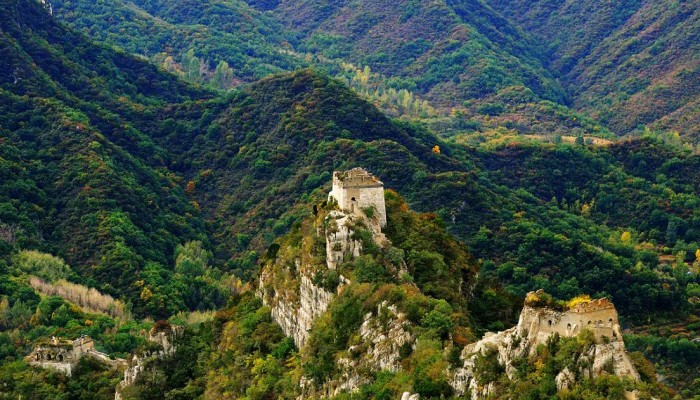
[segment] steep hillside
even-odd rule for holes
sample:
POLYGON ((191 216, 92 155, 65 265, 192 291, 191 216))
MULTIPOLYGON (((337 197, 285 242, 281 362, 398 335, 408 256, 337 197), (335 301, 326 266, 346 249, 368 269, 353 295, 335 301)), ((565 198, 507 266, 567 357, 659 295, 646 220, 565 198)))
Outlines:
POLYGON ((522 133, 611 136, 604 126, 563 106, 564 91, 543 66, 531 40, 479 1, 449 3, 397 2, 365 2, 324 4, 315 2, 248 2, 192 1, 80 2, 59 1, 54 5, 55 17, 97 40, 146 57, 158 65, 191 81, 228 89, 275 72, 310 66, 324 70, 341 79, 389 115, 424 121, 446 134, 492 131, 500 126, 522 133))
POLYGON ((700 11, 694 2, 656 1, 614 1, 610 2, 572 1, 525 0, 515 1, 488 0, 489 4, 509 18, 517 21, 540 42, 549 56, 549 63, 562 77, 562 82, 573 99, 575 108, 583 110, 610 127, 613 131, 623 134, 648 126, 654 129, 679 131, 683 136, 695 141, 700 137, 700 80, 700 65, 695 56, 700 50, 700 11))
MULTIPOLYGON (((694 262, 694 246, 698 241, 697 196, 691 182, 675 171, 695 164, 697 157, 676 154, 678 165, 667 165, 669 180, 652 182, 637 169, 616 160, 610 150, 566 145, 507 146, 483 153, 473 153, 459 146, 448 146, 420 128, 391 121, 344 86, 326 76, 309 70, 265 79, 235 95, 220 117, 204 128, 173 124, 168 134, 159 138, 159 143, 173 152, 173 169, 184 174, 193 197, 200 203, 222 255, 232 251, 237 255, 228 266, 243 274, 255 274, 248 250, 263 251, 275 235, 282 233, 311 211, 305 202, 326 196, 331 171, 361 165, 384 177, 387 187, 402 192, 413 207, 423 212, 437 211, 453 232, 478 247, 480 256, 503 266, 504 278, 516 267, 525 268, 532 274, 522 280, 516 292, 523 297, 526 292, 541 287, 561 297, 574 296, 579 289, 598 295, 611 294, 623 313, 648 311, 651 303, 653 308, 684 307, 678 296, 684 290, 672 284, 667 292, 648 292, 644 287, 647 273, 633 274, 633 283, 623 286, 616 285, 638 261, 655 269, 659 262, 651 255, 663 250, 650 243, 668 246, 670 252, 685 251, 684 262, 694 262), (635 241, 621 242, 619 234, 625 231, 634 232, 635 241), (606 272, 581 270, 581 263, 606 272), (648 295, 655 300, 642 304, 641 299, 648 295), (676 236, 668 236, 669 225, 676 236), (544 242, 553 248, 543 251, 544 242)), ((202 112, 197 108, 163 113, 164 119, 202 112)), ((637 153, 645 151, 628 142, 619 147, 637 153)))
MULTIPOLYGON (((126 55, 97 45, 55 23, 43 5, 34 1, 6 1, 1 4, 6 11, 0 18, 0 43, 3 55, 0 65, 0 125, 3 173, 1 226, 3 231, 3 255, 9 255, 16 249, 37 248, 60 255, 76 268, 83 279, 114 295, 137 299, 142 289, 135 285, 147 264, 153 271, 171 269, 173 254, 177 245, 194 238, 204 238, 204 225, 175 177, 164 168, 167 153, 134 126, 161 107, 193 97, 206 98, 209 94, 159 72, 155 67, 126 55)), ((136 310, 143 313, 145 304, 136 301, 136 310)))
MULTIPOLYGON (((476 340, 469 309, 478 300, 472 299, 476 266, 462 246, 443 230, 434 215, 413 213, 394 191, 385 192, 387 223, 383 228, 377 216, 383 211, 384 198, 364 209, 340 209, 334 198, 315 205, 315 213, 269 247, 264 259, 256 292, 257 300, 249 292, 236 296, 227 310, 219 314, 216 323, 200 330, 202 337, 211 337, 211 328, 217 333, 218 343, 208 345, 196 368, 185 352, 168 361, 151 365, 133 388, 140 398, 151 398, 150 393, 201 393, 204 399, 248 397, 289 398, 361 398, 460 398, 464 395, 472 399, 533 397, 588 398, 622 398, 625 392, 667 399, 669 394, 647 370, 640 378, 636 365, 647 368, 648 362, 637 354, 633 359, 626 353, 614 307, 606 300, 591 301, 584 296, 563 304, 541 292, 529 294, 516 327, 476 340), (173 364, 188 375, 187 381, 169 378, 173 364)), ((200 343, 194 338, 183 346, 193 348, 200 343)))
POLYGON ((300 2, 282 1, 274 12, 290 29, 300 31, 304 38, 301 48, 333 58, 343 58, 362 65, 367 65, 388 77, 397 77, 406 87, 417 90, 438 103, 456 105, 465 99, 492 96, 511 86, 523 86, 532 90, 539 98, 555 101, 563 101, 563 93, 557 83, 541 64, 529 41, 506 20, 478 1, 443 2, 398 1, 390 2, 323 2, 309 0, 300 2))
POLYGON ((483 153, 448 145, 421 128, 391 120, 338 81, 310 70, 270 77, 228 96, 207 100, 210 94, 186 85, 133 58, 91 44, 56 24, 36 2, 12 2, 8 10, 22 3, 29 12, 5 16, 3 31, 10 57, 5 58, 4 122, 9 168, 22 172, 19 160, 32 160, 30 170, 6 190, 8 252, 16 248, 38 247, 65 257, 75 268, 109 292, 136 300, 141 310, 166 314, 183 307, 160 299, 174 299, 167 281, 152 272, 172 269, 175 246, 197 237, 216 250, 214 259, 226 269, 248 279, 256 275, 258 255, 279 235, 309 213, 308 200, 324 198, 331 171, 362 165, 386 178, 387 187, 401 191, 416 210, 437 211, 452 232, 469 241, 499 274, 518 296, 543 286, 560 297, 573 296, 579 290, 597 294, 611 294, 625 316, 651 310, 683 310, 687 278, 649 276, 647 269, 631 272, 631 283, 622 287, 613 284, 640 262, 652 270, 658 266, 657 253, 684 254, 681 262, 693 264, 698 228, 695 183, 679 172, 692 167, 697 159, 667 148, 668 156, 678 161, 656 167, 669 181, 650 174, 635 161, 647 149, 621 144, 618 161, 608 150, 560 145, 507 146, 483 153), (533 259, 532 250, 541 241, 552 242, 553 248, 533 259), (672 283, 650 293, 643 286, 664 279, 672 283), (577 268, 579 258, 596 266, 598 272, 581 271, 577 268), (114 71, 116 79, 90 71, 114 71), (629 230, 633 238, 623 242, 619 234, 629 230), (95 173, 83 174, 84 165, 94 165, 95 173), (518 278, 522 268, 531 272, 527 279, 518 278), (45 56, 56 53, 59 44, 65 56, 45 56), (147 268, 149 280, 138 279, 147 268))
MULTIPOLYGON (((247 287, 234 279, 254 280, 275 238, 302 228, 329 192, 331 171, 363 166, 380 176, 388 189, 400 191, 412 208, 428 215, 407 214, 403 203, 395 204, 406 231, 384 231, 395 247, 409 253, 407 266, 420 292, 464 315, 474 340, 487 330, 498 331, 514 324, 519 300, 529 291, 543 288, 563 299, 583 293, 610 298, 619 310, 622 324, 639 330, 633 344, 651 355, 672 383, 692 393, 687 371, 698 369, 698 346, 690 340, 698 336, 700 217, 696 154, 651 138, 603 146, 502 142, 475 149, 442 141, 421 125, 390 118, 342 82, 312 69, 274 75, 224 94, 201 89, 119 50, 96 44, 57 23, 42 3, 31 0, 5 0, 0 18, 0 225, 0 324, 12 330, 0 337, 3 353, 22 358, 31 341, 55 334, 77 336, 86 331, 124 351, 135 347, 132 324, 122 336, 115 321, 99 320, 50 295, 57 285, 81 284, 111 295, 140 317, 165 318, 187 310, 214 310, 226 304, 230 294, 247 287), (46 266, 63 270, 66 263, 36 250, 64 258, 73 272, 61 277, 67 282, 31 285, 27 275, 46 266), (467 243, 482 267, 478 278, 472 278, 474 262, 452 264, 450 257, 467 253, 458 243, 441 236, 446 230, 467 243), (472 284, 472 301, 466 302, 460 280, 472 284), (22 343, 8 354, 8 343, 22 343), (420 248, 416 256, 405 249, 420 248), (454 244, 438 250, 439 243, 454 244), (656 320, 662 329, 649 327, 656 320)), ((262 387, 288 367, 283 363, 293 347, 256 301, 237 294, 216 323, 229 324, 228 358, 214 361, 223 374, 255 350, 273 358, 255 368, 276 370, 260 375, 262 387), (236 336, 238 331, 261 336, 236 336)), ((180 376, 201 376, 197 365, 185 363, 154 377, 180 389, 180 376)), ((190 363, 215 342, 211 327, 181 353, 190 363)), ((17 381, 21 390, 33 371, 19 360, 7 359, 17 369, 2 375, 3 383, 17 381)), ((376 269, 383 261, 356 266, 373 279, 395 279, 376 269)), ((424 353, 445 360, 436 343, 424 353)), ((16 392, 31 398, 32 390, 16 392)), ((204 391, 201 380, 192 384, 204 391)))
POLYGON ((168 70, 182 75, 191 81, 208 82, 218 88, 229 88, 242 82, 249 82, 275 72, 293 69, 307 64, 303 59, 284 52, 291 48, 287 40, 292 40, 280 24, 272 18, 252 9, 243 1, 216 1, 190 0, 172 1, 150 0, 97 2, 91 1, 69 1, 60 0, 52 2, 54 15, 67 23, 70 27, 85 33, 95 40, 117 46, 131 53, 144 56, 168 70))

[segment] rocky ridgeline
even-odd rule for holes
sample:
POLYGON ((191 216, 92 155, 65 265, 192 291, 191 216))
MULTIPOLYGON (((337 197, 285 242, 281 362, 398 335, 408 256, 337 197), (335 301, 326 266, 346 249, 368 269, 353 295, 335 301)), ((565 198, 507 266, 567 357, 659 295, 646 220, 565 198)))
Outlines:
POLYGON ((140 375, 145 370, 147 362, 157 359, 163 358, 174 354, 176 350, 175 341, 183 335, 184 331, 184 327, 180 326, 170 326, 159 329, 153 328, 148 334, 147 338, 149 342, 155 345, 156 349, 144 352, 142 355, 134 354, 124 372, 124 378, 117 386, 115 393, 115 400, 122 400, 122 392, 128 387, 134 384, 140 375))
MULTIPOLYGON (((370 227, 373 234, 373 240, 380 246, 386 245, 387 240, 381 232, 381 226, 386 223, 386 214, 383 194, 380 202, 377 190, 384 191, 381 182, 362 169, 354 169, 343 173, 334 172, 333 189, 329 195, 329 203, 337 204, 340 209, 331 211, 326 214, 321 225, 312 228, 325 239, 325 270, 337 271, 338 265, 343 262, 359 256, 362 250, 362 244, 359 240, 353 239, 354 227, 360 225, 370 227), (370 218, 361 210, 367 207, 373 207, 378 217, 370 218)), ((279 271, 280 257, 271 265, 264 267, 261 271, 257 295, 262 298, 264 304, 270 307, 273 319, 280 325, 287 336, 292 337, 299 348, 304 347, 313 321, 325 312, 335 295, 341 292, 344 286, 351 283, 345 276, 339 275, 340 283, 334 293, 314 283, 314 277, 320 271, 317 265, 308 265, 311 258, 302 254, 293 261, 293 265, 283 265, 279 271), (283 287, 275 284, 280 274, 284 274, 283 281, 296 283, 283 287)))
MULTIPOLYGON (((317 217, 313 226, 302 228, 302 243, 288 243, 286 248, 279 248, 273 260, 268 260, 261 271, 257 294, 270 309, 272 317, 301 350, 306 344, 313 324, 328 308, 331 303, 351 282, 338 271, 340 265, 362 255, 363 243, 355 237, 357 227, 371 231, 373 242, 381 249, 391 245, 382 232, 382 219, 375 217, 369 219, 364 210, 368 207, 382 207, 382 216, 386 215, 383 204, 368 204, 366 197, 362 207, 357 206, 363 193, 354 188, 351 194, 341 192, 351 182, 372 182, 371 188, 375 191, 377 179, 367 178, 366 171, 358 172, 363 178, 358 180, 349 179, 355 169, 339 175, 345 178, 345 187, 335 187, 338 179, 334 179, 334 188, 329 197, 329 204, 339 206, 329 211, 316 209, 317 217), (320 283, 318 277, 335 270, 338 277, 337 285, 332 289, 320 283), (326 241, 323 247, 324 257, 313 257, 312 233, 326 241), (342 200, 335 204, 336 196, 342 200)), ((529 294, 516 327, 497 333, 489 333, 482 339, 465 347, 460 356, 462 366, 445 371, 452 378, 450 384, 457 395, 470 395, 473 400, 485 398, 495 393, 496 382, 480 382, 475 366, 478 356, 495 355, 510 380, 517 379, 515 361, 530 360, 535 354, 538 346, 544 344, 554 335, 566 338, 577 337, 587 330, 591 342, 572 364, 572 369, 566 368, 557 375, 556 382, 559 390, 570 388, 580 380, 609 373, 639 381, 639 376, 625 350, 616 310, 607 299, 583 301, 567 309, 536 303, 531 299, 539 299, 540 292, 529 294)), ((376 311, 366 314, 359 330, 360 341, 351 346, 336 362, 338 373, 335 379, 320 384, 301 377, 302 398, 332 397, 344 392, 352 392, 371 381, 367 372, 390 371, 397 372, 401 367, 401 349, 407 346, 415 350, 416 340, 407 317, 394 306, 385 301, 378 305, 376 311)), ((417 400, 419 395, 406 392, 401 400, 417 400)), ((398 273, 405 272, 405 265, 398 273)))
MULTIPOLYGON (((568 389, 575 384, 578 379, 592 378, 605 373, 613 373, 622 378, 630 378, 635 381, 639 381, 640 377, 626 352, 620 329, 617 312, 611 302, 605 299, 582 302, 567 310, 561 311, 545 306, 529 305, 527 301, 521 313, 518 325, 510 329, 497 333, 487 333, 484 338, 477 342, 466 346, 460 355, 464 365, 455 371, 452 386, 458 394, 470 393, 473 400, 484 398, 493 393, 495 382, 481 382, 476 375, 475 366, 477 358, 495 352, 499 364, 503 367, 509 379, 514 380, 516 373, 514 362, 519 359, 527 359, 534 356, 538 346, 546 343, 555 334, 561 337, 575 337, 588 329, 595 339, 572 364, 576 366, 573 370, 566 368, 557 375, 556 380, 558 390, 568 389)), ((528 293, 528 299, 537 297, 538 293, 528 293)))
MULTIPOLYGON (((339 265, 360 256, 362 252, 362 242, 353 238, 356 227, 361 226, 370 229, 375 244, 383 249, 391 244, 382 232, 382 226, 387 222, 381 182, 363 170, 355 169, 342 173, 334 173, 334 189, 329 195, 329 203, 338 204, 338 209, 329 211, 313 229, 325 240, 325 264, 322 272, 337 271, 339 265), (376 213, 371 219, 365 211, 369 206, 376 213)), ((305 346, 313 322, 324 313, 332 301, 351 281, 339 273, 339 283, 335 291, 330 291, 314 283, 314 277, 319 271, 318 266, 304 264, 312 258, 303 254, 285 266, 280 257, 261 271, 258 293, 264 304, 270 307, 272 317, 289 337, 293 338, 299 348, 305 346)), ((407 343, 413 344, 414 339, 406 328, 409 323, 405 315, 397 311, 396 307, 385 302, 378 306, 377 313, 366 313, 359 333, 363 344, 353 346, 346 351, 350 356, 338 359, 337 365, 341 375, 337 380, 324 383, 322 387, 318 387, 308 380, 302 380, 304 397, 332 396, 344 392, 352 392, 368 381, 358 371, 399 370, 399 349, 407 343)))

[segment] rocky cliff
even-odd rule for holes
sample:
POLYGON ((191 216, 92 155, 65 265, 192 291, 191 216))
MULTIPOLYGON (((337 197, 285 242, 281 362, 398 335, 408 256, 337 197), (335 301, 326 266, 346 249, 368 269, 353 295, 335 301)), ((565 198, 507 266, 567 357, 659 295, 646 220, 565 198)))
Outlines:
MULTIPOLYGON (((449 372, 442 343, 449 340, 453 328, 464 334, 470 332, 465 328, 456 328, 455 321, 466 321, 466 303, 475 282, 476 268, 464 246, 447 233, 435 214, 415 214, 397 193, 389 190, 383 193, 386 203, 366 195, 364 184, 334 189, 327 200, 312 207, 315 213, 270 246, 263 260, 256 292, 286 335, 292 338, 299 349, 302 372, 299 385, 302 398, 330 397, 355 391, 374 382, 378 374, 404 375, 408 364, 412 372, 420 367, 433 372, 420 380, 437 382, 440 391, 449 392, 449 372), (365 199, 372 202, 371 206, 359 207, 365 199), (350 199, 344 207, 337 198, 350 199)), ((413 386, 404 382, 399 396, 413 386)), ((414 392, 406 392, 406 397, 416 399, 414 392)))
POLYGON ((488 333, 479 341, 466 346, 461 353, 462 366, 454 371, 454 377, 451 383, 457 394, 470 393, 473 400, 494 396, 496 389, 496 382, 490 379, 493 375, 485 374, 483 365, 488 364, 489 357, 493 365, 502 370, 511 381, 519 379, 519 367, 524 362, 534 362, 541 352, 562 348, 568 345, 560 343, 562 339, 569 340, 567 357, 563 357, 566 365, 556 374, 556 383, 558 391, 570 389, 578 382, 605 374, 613 374, 619 377, 639 381, 640 377, 626 352, 614 306, 605 299, 583 302, 569 308, 558 309, 551 306, 534 304, 544 294, 540 292, 528 294, 528 300, 521 313, 518 325, 510 329, 497 333, 488 333))
POLYGON ((336 271, 338 264, 359 256, 362 248, 361 242, 353 237, 355 224, 368 222, 361 214, 347 213, 335 209, 325 214, 322 210, 314 225, 305 227, 307 231, 314 231, 313 237, 307 237, 298 242, 292 243, 278 251, 276 259, 262 270, 260 275, 258 293, 264 304, 270 307, 272 317, 282 328, 286 335, 292 337, 299 348, 304 346, 313 323, 326 309, 336 294, 350 281, 336 271), (337 277, 337 281, 324 284, 323 279, 330 276, 337 277))
POLYGON ((411 332, 411 324, 407 319, 405 314, 397 310, 397 307, 386 302, 382 302, 377 308, 376 313, 367 313, 364 317, 359 333, 359 341, 348 348, 347 356, 339 358, 337 362, 342 375, 339 379, 326 385, 326 393, 329 397, 340 394, 344 391, 354 391, 362 385, 370 382, 369 378, 362 375, 361 371, 386 371, 397 372, 401 367, 401 351, 403 347, 414 348, 416 338, 411 332))
MULTIPOLYGON (((341 266, 363 256, 363 246, 375 246, 381 249, 389 248, 392 244, 381 231, 381 221, 376 217, 370 218, 358 207, 352 210, 339 210, 336 203, 330 202, 316 209, 315 219, 302 227, 302 232, 307 233, 299 240, 295 240, 278 249, 274 260, 270 260, 261 271, 257 293, 271 310, 272 317, 282 328, 286 335, 294 339, 295 344, 301 349, 306 344, 315 321, 326 311, 333 300, 352 282, 341 270, 341 266)), ((383 370, 396 371, 400 368, 400 348, 406 345, 410 347, 415 339, 409 331, 405 313, 400 312, 394 304, 384 301, 372 312, 365 313, 357 338, 337 361, 338 376, 320 385, 302 379, 305 396, 330 396, 345 392, 352 392, 368 381, 366 372, 383 370)), ((407 270, 405 262, 401 261, 392 274, 396 277, 407 270)))
POLYGON ((141 354, 134 354, 127 367, 124 372, 124 378, 117 386, 115 393, 115 400, 122 400, 126 397, 123 394, 124 390, 135 383, 139 376, 145 369, 149 361, 162 358, 173 355, 176 350, 176 340, 184 334, 184 327, 180 326, 169 326, 160 328, 155 327, 148 332, 147 340, 152 345, 150 350, 146 350, 141 354))
POLYGON ((368 233, 371 244, 385 249, 391 244, 380 229, 383 221, 376 217, 369 218, 359 206, 348 209, 340 209, 336 202, 330 201, 320 208, 316 207, 316 219, 306 224, 302 230, 304 234, 300 240, 289 243, 277 251, 275 260, 262 269, 259 281, 258 295, 262 298, 264 304, 270 307, 272 316, 288 336, 292 337, 299 348, 305 344, 314 320, 324 312, 336 294, 340 293, 344 286, 352 282, 338 270, 339 265, 353 260, 362 254, 363 244, 360 231, 368 233))

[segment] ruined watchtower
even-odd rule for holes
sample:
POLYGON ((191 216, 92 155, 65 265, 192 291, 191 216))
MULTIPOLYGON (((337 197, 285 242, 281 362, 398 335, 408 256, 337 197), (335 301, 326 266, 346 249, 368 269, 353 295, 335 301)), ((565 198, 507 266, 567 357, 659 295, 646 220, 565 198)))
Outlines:
POLYGON ((383 183, 363 168, 355 168, 348 171, 341 172, 336 170, 333 175, 333 185, 332 190, 329 194, 329 199, 334 198, 342 210, 351 212, 355 212, 364 209, 368 207, 372 207, 381 227, 386 227, 386 212, 383 183))
POLYGON ((94 344, 91 338, 87 336, 83 336, 75 340, 64 340, 54 337, 50 340, 41 341, 34 350, 26 359, 30 365, 57 370, 70 376, 73 368, 79 361, 83 357, 94 351, 94 344))
MULTIPOLYGON (((526 306, 521 314, 521 323, 529 327, 530 335, 541 335, 542 343, 551 334, 556 333, 564 337, 573 337, 579 334, 584 329, 590 330, 599 342, 604 337, 612 341, 622 341, 622 336, 617 312, 614 306, 609 300, 603 298, 579 303, 566 310, 560 311, 545 307, 530 307, 526 299, 526 306)), ((534 296, 536 298, 541 291, 528 293, 528 297, 534 296)))

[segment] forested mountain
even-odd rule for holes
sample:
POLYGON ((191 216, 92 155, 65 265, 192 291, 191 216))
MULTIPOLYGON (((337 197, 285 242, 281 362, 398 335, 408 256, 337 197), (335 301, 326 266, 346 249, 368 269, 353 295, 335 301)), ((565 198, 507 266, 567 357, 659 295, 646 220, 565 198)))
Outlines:
POLYGON ((206 99, 210 94, 162 73, 155 67, 121 52, 97 45, 55 23, 45 8, 25 2, 3 2, 6 12, 1 16, 2 53, 0 83, 3 164, 3 230, 12 232, 9 242, 22 248, 37 247, 60 254, 87 279, 112 294, 137 296, 140 289, 132 285, 148 262, 165 265, 177 245, 189 239, 203 238, 204 226, 175 177, 165 169, 168 154, 135 126, 165 105, 193 98, 206 99))
POLYGON ((217 88, 229 88, 276 71, 289 70, 302 66, 314 66, 344 80, 353 88, 390 115, 425 121, 445 134, 454 135, 463 132, 488 132, 502 126, 519 133, 613 136, 603 126, 567 108, 563 89, 543 65, 541 55, 532 41, 506 20, 478 1, 462 2, 356 2, 352 3, 296 2, 250 2, 252 8, 243 2, 177 1, 95 2, 82 0, 67 2, 61 0, 53 3, 56 17, 95 39, 147 57, 164 68, 194 82, 207 83, 217 88))
POLYGON ((176 1, 147 0, 127 1, 59 1, 51 2, 54 13, 71 26, 85 33, 93 40, 104 42, 117 46, 131 53, 147 57, 171 72, 180 73, 190 81, 201 82, 210 82, 216 87, 227 88, 277 72, 296 68, 309 64, 303 58, 290 53, 292 36, 274 19, 251 8, 243 1, 180 0, 176 1))
POLYGON ((553 71, 561 75, 562 83, 573 100, 574 107, 587 113, 606 125, 612 130, 622 134, 648 126, 654 129, 679 131, 683 136, 696 140, 700 137, 699 120, 700 67, 696 55, 700 50, 700 11, 694 1, 611 1, 607 2, 581 1, 518 0, 514 1, 489 0, 488 3, 509 19, 518 23, 538 41, 547 55, 546 61, 553 71))
POLYGON ((453 136, 473 131, 489 134, 501 126, 519 134, 601 136, 639 134, 646 128, 677 133, 695 143, 698 136, 697 63, 693 56, 697 51, 697 7, 691 2, 577 2, 473 0, 424 2, 410 0, 390 2, 256 1, 176 1, 97 2, 61 0, 53 3, 57 17, 94 38, 145 56, 170 71, 196 82, 208 82, 218 88, 228 88, 275 72, 313 65, 348 80, 350 85, 390 114, 425 119, 440 132, 453 136))
MULTIPOLYGON (((689 340, 698 336, 700 245, 700 158, 682 146, 647 137, 597 147, 582 140, 574 144, 505 140, 472 147, 437 136, 430 125, 388 116, 331 72, 310 68, 275 74, 226 92, 193 83, 112 46, 95 42, 59 22, 65 17, 51 16, 50 5, 33 0, 1 0, 0 31, 0 336, 0 396, 31 398, 80 398, 89 381, 99 382, 100 398, 112 396, 116 373, 87 366, 73 379, 47 372, 35 375, 23 358, 37 341, 56 335, 73 339, 89 333, 104 351, 122 357, 149 349, 140 331, 151 329, 153 318, 188 323, 179 362, 155 368, 141 398, 157 398, 167 392, 174 398, 218 397, 204 376, 232 376, 228 394, 237 397, 255 382, 262 391, 246 393, 252 397, 294 394, 301 375, 293 373, 300 356, 253 294, 260 265, 271 262, 276 243, 296 243, 329 191, 332 172, 362 165, 384 181, 396 224, 388 226, 387 235, 404 252, 418 245, 425 254, 408 256, 409 276, 388 278, 371 263, 355 266, 366 273, 368 293, 375 293, 373 283, 414 284, 431 297, 418 311, 469 329, 469 334, 440 336, 455 352, 485 333, 514 325, 525 293, 542 288, 562 300, 583 294, 612 299, 629 334, 629 349, 643 351, 682 398, 698 390, 692 372, 700 367, 700 345, 689 340), (457 253, 465 261, 473 284, 466 304, 438 293, 441 286, 456 288, 453 265, 430 269, 457 253), (111 295, 96 306, 80 296, 54 296, 78 285, 111 295), (442 299, 457 313, 433 302, 442 299), (212 322, 213 312, 229 304, 212 322), (428 231, 443 239, 430 242, 428 231), (227 351, 218 359, 217 346, 227 351)), ((377 43, 358 33, 341 52, 363 63, 361 47, 394 46, 387 26, 413 30, 428 15, 473 37, 480 59, 492 58, 504 74, 544 70, 535 51, 510 39, 530 40, 487 8, 460 9, 462 3, 414 3, 419 13, 397 21, 392 13, 379 13, 377 43), (481 9, 487 20, 468 13, 481 9)), ((223 2, 214 9, 233 7, 251 18, 228 27, 233 31, 275 18, 287 7, 290 17, 304 19, 294 43, 322 55, 319 39, 340 32, 353 34, 333 2, 313 19, 293 13, 286 2, 223 2)), ((144 1, 140 8, 174 26, 185 7, 144 1)), ((432 66, 429 55, 405 66, 396 82, 419 81, 432 66)), ((316 354, 329 357, 341 350, 330 329, 318 331, 316 354)), ((550 74, 538 89, 531 88, 534 104, 560 91, 550 74)), ((429 388, 442 383, 416 366, 417 375, 401 384, 429 388)), ((348 4, 342 16, 376 10, 369 3, 348 4)), ((201 26, 220 24, 214 11, 199 14, 201 26)), ((263 30, 272 23, 255 27, 256 37, 285 38, 263 30)), ((363 399, 390 379, 377 376, 377 385, 363 388, 363 399)), ((555 396, 557 390, 538 386, 531 391, 555 396)), ((432 347, 425 351, 445 363, 444 354, 432 347)), ((123 2, 94 3, 98 7, 126 7, 123 2)), ((470 83, 451 82, 449 87, 468 91, 470 83)), ((300 2, 298 12, 316 7, 315 2, 300 2)), ((378 305, 370 301, 354 311, 365 311, 378 305)), ((510 130, 490 113, 498 129, 510 130)), ((444 44, 451 39, 429 36, 444 44)), ((491 91, 482 100, 489 104, 491 91)))
POLYGON ((290 28, 303 34, 301 48, 330 57, 347 59, 357 64, 367 65, 387 76, 400 78, 403 84, 440 103, 458 105, 462 100, 492 96, 511 86, 522 86, 529 89, 542 99, 563 102, 564 93, 542 64, 532 43, 505 19, 478 1, 438 2, 407 1, 351 2, 328 2, 309 0, 305 1, 282 1, 273 13, 290 28))

